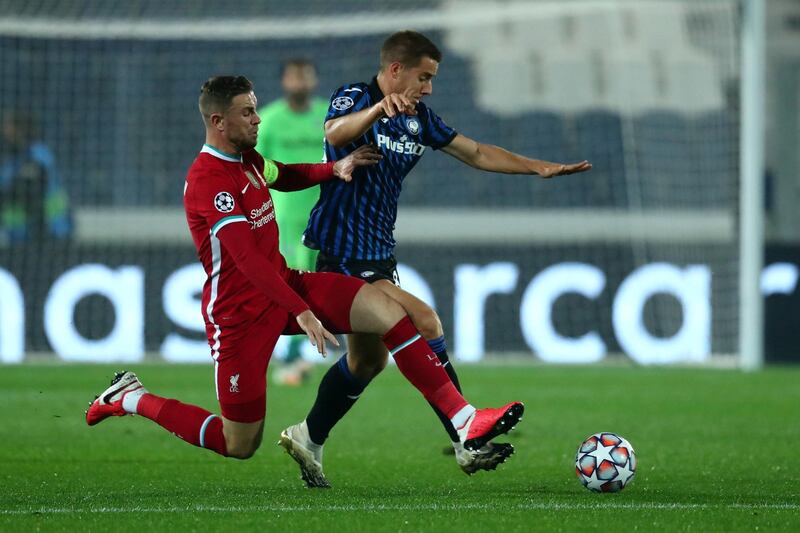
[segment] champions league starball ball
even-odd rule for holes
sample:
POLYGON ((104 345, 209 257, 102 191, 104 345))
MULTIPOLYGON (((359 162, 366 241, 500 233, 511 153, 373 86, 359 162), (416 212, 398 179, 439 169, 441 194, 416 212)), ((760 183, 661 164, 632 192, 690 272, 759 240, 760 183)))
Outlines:
POLYGON ((581 444, 577 452, 575 461, 576 475, 583 486, 594 492, 619 492, 633 479, 637 466, 637 459, 633 448, 627 440, 618 435, 608 432, 592 434, 581 444))

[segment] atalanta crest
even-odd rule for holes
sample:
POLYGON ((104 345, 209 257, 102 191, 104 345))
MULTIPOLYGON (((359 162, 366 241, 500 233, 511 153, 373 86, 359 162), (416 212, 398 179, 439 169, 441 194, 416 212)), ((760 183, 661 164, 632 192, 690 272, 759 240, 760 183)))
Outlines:
POLYGON ((413 117, 406 118, 406 125, 409 132, 413 135, 417 135, 420 130, 420 124, 417 118, 413 117))

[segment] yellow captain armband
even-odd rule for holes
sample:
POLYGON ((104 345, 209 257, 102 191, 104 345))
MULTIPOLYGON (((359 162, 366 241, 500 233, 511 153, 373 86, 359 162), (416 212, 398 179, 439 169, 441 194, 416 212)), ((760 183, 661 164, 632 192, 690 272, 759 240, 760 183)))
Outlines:
POLYGON ((272 160, 266 159, 264 161, 264 168, 263 172, 264 176, 267 186, 271 185, 278 179, 279 171, 277 165, 272 160))

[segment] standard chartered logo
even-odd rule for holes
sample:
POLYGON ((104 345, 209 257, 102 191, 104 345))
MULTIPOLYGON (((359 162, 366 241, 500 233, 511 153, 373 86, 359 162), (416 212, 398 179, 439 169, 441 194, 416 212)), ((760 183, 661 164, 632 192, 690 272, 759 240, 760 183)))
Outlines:
POLYGON ((251 219, 249 222, 251 226, 251 229, 256 229, 261 227, 275 219, 275 215, 274 210, 272 210, 273 203, 271 199, 264 202, 260 208, 255 209, 251 209, 250 214, 251 219), (266 215, 262 216, 265 213, 266 211, 266 215), (261 216, 261 218, 256 218, 261 216))
POLYGON ((262 207, 255 209, 251 209, 250 214, 250 218, 254 219, 262 215, 271 207, 273 203, 271 199, 262 203, 262 207))
POLYGON ((377 134, 377 141, 378 147, 383 147, 390 151, 405 155, 414 155, 421 156, 425 150, 425 146, 416 142, 406 141, 396 141, 383 134, 377 134))

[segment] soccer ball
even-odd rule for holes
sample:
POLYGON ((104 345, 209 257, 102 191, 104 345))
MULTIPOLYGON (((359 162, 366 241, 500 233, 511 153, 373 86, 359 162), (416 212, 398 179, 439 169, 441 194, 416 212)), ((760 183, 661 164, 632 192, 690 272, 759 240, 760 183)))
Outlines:
POLYGON ((595 492, 619 492, 633 479, 637 466, 637 460, 632 446, 627 440, 618 435, 608 432, 592 434, 581 444, 576 455, 575 465, 577 477, 586 488, 595 492))

